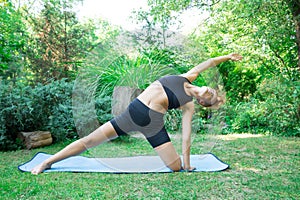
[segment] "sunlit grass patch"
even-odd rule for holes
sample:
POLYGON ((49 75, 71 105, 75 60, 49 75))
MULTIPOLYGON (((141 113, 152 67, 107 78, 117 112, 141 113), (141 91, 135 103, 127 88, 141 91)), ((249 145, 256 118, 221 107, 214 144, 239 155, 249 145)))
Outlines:
MULTIPOLYGON (((230 164, 230 169, 222 172, 204 173, 193 173, 127 174, 81 173, 45 173, 35 176, 28 173, 22 173, 18 171, 17 166, 22 163, 29 160, 35 153, 41 151, 49 153, 54 153, 72 141, 70 141, 30 151, 24 150, 0 153, 1 180, 0 191, 1 199, 108 199, 299 199, 300 178, 299 173, 299 166, 300 138, 294 138, 248 135, 232 135, 225 136, 211 135, 211 140, 200 135, 194 135, 192 150, 193 154, 203 153, 203 149, 212 141, 216 141, 211 151, 226 163, 230 164)), ((122 150, 125 157, 134 154, 150 154, 154 152, 152 148, 144 138, 126 137, 102 145, 97 155, 113 156, 120 155, 116 150, 122 150)), ((91 156, 90 152, 82 155, 91 156)))

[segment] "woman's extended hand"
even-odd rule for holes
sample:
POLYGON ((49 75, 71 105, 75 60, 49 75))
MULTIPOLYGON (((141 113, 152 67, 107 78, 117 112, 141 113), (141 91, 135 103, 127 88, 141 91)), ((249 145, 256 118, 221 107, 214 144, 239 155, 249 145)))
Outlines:
POLYGON ((244 58, 240 55, 236 53, 231 53, 233 54, 229 54, 230 60, 235 61, 243 60, 241 59, 244 58))
POLYGON ((42 173, 44 170, 51 168, 51 165, 43 163, 42 163, 38 165, 31 170, 31 173, 35 175, 42 173))

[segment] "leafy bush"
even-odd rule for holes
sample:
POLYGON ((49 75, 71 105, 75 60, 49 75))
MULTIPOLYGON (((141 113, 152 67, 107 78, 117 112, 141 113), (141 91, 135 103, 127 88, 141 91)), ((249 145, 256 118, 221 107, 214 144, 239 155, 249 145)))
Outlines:
POLYGON ((1 87, 2 94, 1 101, 1 108, 2 112, 1 113, 4 120, 4 124, 6 131, 10 134, 5 136, 9 139, 15 139, 19 130, 27 131, 34 128, 39 125, 34 123, 36 121, 40 122, 44 121, 40 117, 38 113, 35 113, 41 110, 32 108, 39 105, 31 101, 31 96, 29 96, 33 94, 33 91, 31 87, 25 87, 17 84, 14 88, 12 85, 4 85, 2 82, 1 87))
POLYGON ((96 113, 98 120, 100 124, 103 124, 110 120, 113 117, 111 113, 111 100, 112 100, 110 96, 100 96, 95 99, 95 105, 96 113))
POLYGON ((171 132, 177 131, 181 131, 180 129, 182 121, 181 122, 181 118, 182 114, 181 111, 177 110, 169 110, 164 117, 165 121, 165 126, 168 132, 173 133, 171 132))
MULTIPOLYGON (((0 134, 0 142, 1 146, 0 150, 9 150, 19 148, 16 142, 18 133, 21 131, 27 131, 46 130, 50 131, 55 141, 61 141, 67 138, 74 138, 78 137, 76 129, 82 126, 86 127, 86 124, 77 124, 76 128, 74 122, 72 99, 74 83, 64 80, 54 81, 46 85, 39 84, 34 87, 26 86, 20 84, 13 86, 13 85, 1 83, 0 86, 0 134)), ((97 95, 91 103, 94 109, 93 111, 98 121, 97 126, 104 123, 111 119, 111 97, 107 95, 97 95)), ((80 109, 84 112, 83 117, 88 119, 91 117, 88 109, 81 107, 80 109)), ((93 126, 89 132, 98 127, 93 126)))
POLYGON ((43 99, 39 99, 40 101, 39 103, 43 105, 44 113, 47 117, 47 122, 43 123, 46 125, 44 127, 51 132, 55 140, 60 141, 66 138, 73 138, 77 136, 75 129, 75 125, 73 120, 72 111, 72 98, 73 82, 68 82, 64 79, 59 81, 54 81, 47 85, 35 88, 39 90, 39 92, 43 99))
POLYGON ((232 62, 226 62, 221 64, 220 65, 219 70, 222 75, 224 83, 223 83, 227 92, 227 96, 228 100, 232 101, 236 101, 239 102, 244 100, 256 92, 257 88, 257 84, 260 83, 256 80, 258 76, 258 75, 253 69, 245 67, 246 66, 238 66, 238 63, 233 64, 232 62))
POLYGON ((250 102, 243 102, 227 106, 228 114, 227 122, 232 130, 233 131, 259 133, 266 132, 272 134, 286 136, 300 136, 300 112, 299 108, 300 104, 300 87, 299 82, 285 82, 272 79, 261 84, 257 94, 260 97, 264 97, 264 99, 256 99, 252 98, 250 102))
POLYGON ((16 147, 12 141, 13 140, 9 139, 6 133, 5 119, 3 113, 2 109, 0 112, 0 146, 1 146, 0 150, 7 150, 9 149, 16 148, 16 147))
POLYGON ((72 137, 76 136, 72 115, 72 106, 71 101, 73 84, 68 82, 65 79, 60 81, 54 81, 47 85, 43 85, 39 84, 35 87, 25 86, 21 84, 14 85, 1 83, 0 85, 1 89, 1 99, 0 106, 1 114, 0 119, 1 123, 0 132, 0 136, 1 150, 16 149, 16 139, 19 132, 24 131, 49 130, 56 141, 64 139, 66 137, 72 137))
POLYGON ((86 83, 87 79, 91 88, 100 93, 104 90, 110 90, 104 92, 107 94, 112 94, 113 89, 116 85, 121 86, 128 86, 141 89, 145 89, 148 85, 162 76, 169 74, 177 74, 184 70, 184 69, 188 64, 174 52, 170 50, 151 48, 146 50, 142 50, 134 56, 122 55, 99 57, 99 54, 91 54, 86 63, 88 67, 82 68, 79 74, 86 83))

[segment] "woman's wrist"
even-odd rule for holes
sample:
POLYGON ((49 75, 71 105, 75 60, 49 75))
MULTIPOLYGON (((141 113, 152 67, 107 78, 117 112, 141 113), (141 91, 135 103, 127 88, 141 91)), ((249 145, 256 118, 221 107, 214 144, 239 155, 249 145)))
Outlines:
POLYGON ((43 165, 47 167, 47 168, 51 168, 51 167, 53 163, 49 161, 45 160, 43 163, 43 165))
POLYGON ((228 61, 232 60, 232 54, 229 54, 226 56, 228 61))

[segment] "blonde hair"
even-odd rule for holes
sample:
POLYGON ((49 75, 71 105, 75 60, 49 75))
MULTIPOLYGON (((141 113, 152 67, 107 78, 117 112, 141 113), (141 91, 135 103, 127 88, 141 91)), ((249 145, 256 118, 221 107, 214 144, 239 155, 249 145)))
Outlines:
POLYGON ((221 93, 221 92, 214 89, 212 89, 216 92, 215 96, 216 94, 216 98, 213 98, 212 97, 211 101, 205 101, 204 104, 201 104, 205 107, 213 109, 217 109, 221 107, 220 106, 224 104, 226 101, 225 95, 221 93), (213 101, 212 101, 213 99, 215 100, 213 101))

